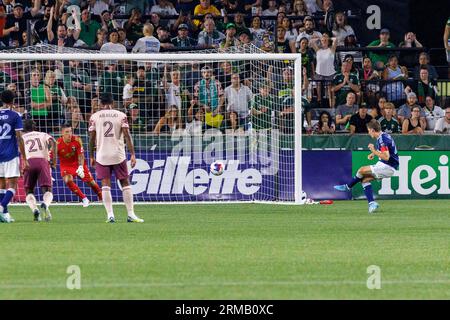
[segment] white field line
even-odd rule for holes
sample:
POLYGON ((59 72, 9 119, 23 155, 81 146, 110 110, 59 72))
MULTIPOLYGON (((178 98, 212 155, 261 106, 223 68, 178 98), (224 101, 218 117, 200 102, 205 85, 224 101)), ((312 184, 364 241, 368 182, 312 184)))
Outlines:
MULTIPOLYGON (((336 280, 312 280, 310 281, 272 281, 228 282, 183 283, 182 282, 176 283, 111 283, 89 284, 81 283, 81 288, 90 289, 113 288, 145 288, 176 287, 220 287, 267 286, 335 286, 346 285, 361 286, 366 287, 366 281, 336 280)), ((435 280, 429 279, 427 280, 382 280, 381 285, 411 285, 415 284, 432 285, 450 284, 450 279, 435 280)), ((66 285, 44 284, 1 284, 0 289, 65 289, 66 285)))

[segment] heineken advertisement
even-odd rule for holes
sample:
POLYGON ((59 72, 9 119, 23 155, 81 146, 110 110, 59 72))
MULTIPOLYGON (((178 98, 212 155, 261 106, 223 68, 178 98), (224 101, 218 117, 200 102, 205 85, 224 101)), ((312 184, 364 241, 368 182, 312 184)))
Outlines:
MULTIPOLYGON (((372 183, 375 196, 381 199, 394 199, 405 198, 426 199, 433 198, 450 199, 450 177, 449 173, 450 151, 399 151, 399 157, 400 163, 399 168, 391 178, 378 181, 372 183)), ((352 154, 352 175, 362 166, 374 164, 376 160, 371 161, 367 160, 368 151, 354 151, 352 154)), ((365 198, 361 185, 357 185, 353 190, 353 199, 365 198)))

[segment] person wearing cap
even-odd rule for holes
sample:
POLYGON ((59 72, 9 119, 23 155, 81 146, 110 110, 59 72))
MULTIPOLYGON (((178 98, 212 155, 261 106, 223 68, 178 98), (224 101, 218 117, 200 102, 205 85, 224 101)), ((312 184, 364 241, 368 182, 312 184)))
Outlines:
POLYGON ((27 31, 27 20, 31 19, 37 15, 38 15, 41 8, 41 0, 35 0, 33 7, 30 11, 24 13, 24 5, 19 2, 15 2, 13 9, 13 14, 7 16, 5 26, 3 32, 3 36, 0 40, 8 47, 10 40, 18 42, 20 46, 23 46, 24 44, 22 36, 22 33, 27 31))
POLYGON ((419 113, 420 115, 420 125, 424 131, 425 127, 426 129, 426 122, 425 113, 420 107, 417 103, 417 95, 413 92, 409 92, 407 95, 406 103, 401 106, 398 111, 397 115, 400 125, 403 125, 404 120, 407 119, 411 118, 412 110, 414 107, 418 107, 420 111, 419 113))
POLYGON ((237 46, 240 44, 236 37, 235 37, 237 33, 236 26, 234 23, 228 23, 226 26, 226 36, 224 40, 223 39, 220 45, 221 48, 227 48, 237 46))
POLYGON ((354 114, 350 117, 349 124, 350 124, 349 131, 350 129, 350 134, 355 134, 368 133, 367 124, 372 120, 372 116, 368 113, 368 109, 365 103, 363 103, 359 106, 358 111, 358 113, 354 114))
POLYGON ((171 42, 169 30, 167 27, 163 26, 159 26, 157 29, 157 38, 160 42, 161 51, 169 50, 174 48, 174 46, 171 42))
POLYGON ((214 20, 210 19, 207 19, 204 24, 204 30, 201 31, 198 36, 198 45, 201 47, 206 48, 210 48, 212 47, 217 48, 225 37, 226 36, 222 33, 216 30, 214 20))
POLYGON ((178 33, 177 37, 171 38, 171 42, 175 47, 179 48, 190 47, 194 47, 197 45, 196 40, 190 37, 189 36, 189 29, 187 24, 180 24, 178 27, 177 33, 178 33))
POLYGON ((239 35, 238 40, 240 43, 240 45, 248 45, 253 42, 253 38, 250 32, 248 31, 243 30, 239 35))
MULTIPOLYGON (((390 32, 388 28, 383 28, 380 32, 379 39, 373 41, 369 43, 368 47, 393 48, 395 48, 395 45, 389 41, 390 37, 390 32)), ((387 53, 379 52, 369 52, 369 56, 376 70, 383 70, 388 61, 389 56, 391 56, 392 52, 385 52, 387 53)))

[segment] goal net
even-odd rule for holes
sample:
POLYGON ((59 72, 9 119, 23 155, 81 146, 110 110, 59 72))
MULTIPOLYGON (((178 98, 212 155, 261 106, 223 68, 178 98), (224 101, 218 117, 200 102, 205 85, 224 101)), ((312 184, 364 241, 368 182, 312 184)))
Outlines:
MULTIPOLYGON (((72 48, 59 48, 48 44, 0 52, 0 91, 7 89, 16 91, 15 107, 24 119, 33 119, 39 130, 52 134, 56 138, 61 136, 60 129, 62 124, 71 124, 74 134, 81 137, 86 151, 88 142, 88 122, 91 114, 99 110, 99 95, 108 92, 113 95, 115 108, 127 114, 128 120, 136 151, 137 163, 133 169, 129 167, 131 184, 136 202, 268 201, 277 203, 299 203, 301 199, 301 128, 303 124, 301 109, 301 61, 299 55, 267 54, 252 46, 187 53, 146 55, 136 54, 107 54, 72 48), (210 171, 210 164, 217 160, 224 161, 225 167, 223 174, 215 177, 210 171)), ((75 202, 79 200, 62 181, 59 168, 53 173, 55 202, 75 202)), ((95 194, 79 179, 74 179, 92 202, 97 200, 95 194)), ((113 181, 112 193, 115 201, 122 201, 120 186, 113 181)), ((95 168, 90 168, 94 176, 95 168)))

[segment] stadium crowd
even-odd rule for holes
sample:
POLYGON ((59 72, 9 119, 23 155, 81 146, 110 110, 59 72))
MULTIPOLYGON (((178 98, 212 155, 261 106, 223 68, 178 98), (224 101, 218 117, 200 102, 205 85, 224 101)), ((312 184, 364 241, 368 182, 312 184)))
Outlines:
MULTIPOLYGON (((366 125, 373 117, 380 122, 383 130, 390 133, 419 134, 430 132, 450 134, 450 105, 448 99, 440 94, 437 85, 438 73, 426 51, 357 51, 361 46, 381 48, 422 48, 421 40, 412 32, 407 32, 400 44, 392 44, 390 30, 382 28, 377 39, 368 44, 358 44, 358 37, 345 12, 334 11, 332 0, 264 0, 148 0, 44 0, 4 0, 0 12, 0 46, 17 48, 40 43, 60 47, 89 49, 107 53, 150 53, 185 50, 213 49, 220 52, 231 48, 251 46, 265 52, 302 53, 304 128, 310 134, 367 133, 366 125), (27 32, 28 21, 32 21, 31 32, 27 32)), ((49 132, 56 130, 64 123, 71 123, 74 130, 85 130, 90 115, 98 109, 99 94, 111 91, 118 108, 127 112, 133 131, 160 134, 182 129, 194 133, 213 127, 225 130, 238 130, 279 128, 286 133, 293 133, 294 93, 294 75, 291 65, 260 63, 258 73, 247 64, 237 62, 174 64, 129 63, 122 61, 70 61, 66 63, 54 61, 41 61, 29 66, 0 61, 0 90, 9 89, 16 93, 15 105, 20 113, 35 120, 39 128, 49 132)), ((450 18, 445 32, 449 38, 450 18)))

